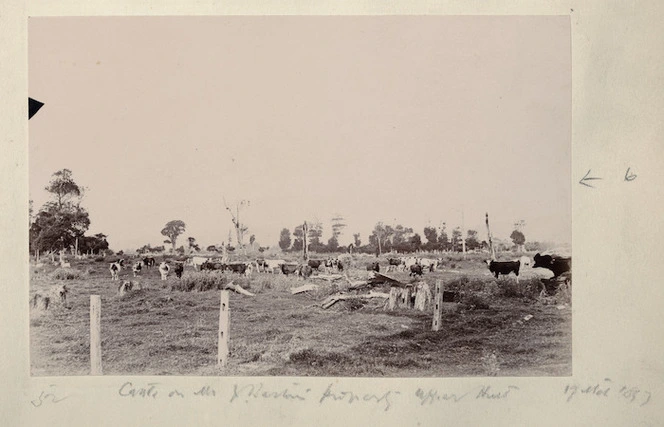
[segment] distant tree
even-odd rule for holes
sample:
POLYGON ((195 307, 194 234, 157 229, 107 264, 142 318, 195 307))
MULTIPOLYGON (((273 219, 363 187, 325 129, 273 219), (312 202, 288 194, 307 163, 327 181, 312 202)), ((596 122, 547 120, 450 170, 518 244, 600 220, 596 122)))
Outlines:
POLYGON ((312 250, 316 251, 318 249, 319 251, 322 244, 320 240, 322 238, 323 230, 322 224, 318 221, 308 222, 308 242, 312 250))
POLYGON ((451 248, 451 243, 448 237, 448 235, 446 231, 446 223, 442 223, 438 238, 438 247, 443 250, 450 250, 451 248))
POLYGON ((427 241, 424 247, 429 250, 433 250, 438 248, 438 233, 436 227, 424 227, 424 234, 427 241))
POLYGON ((215 245, 211 245, 206 248, 206 251, 211 252, 217 252, 218 250, 216 246, 215 245))
POLYGON ((291 244, 291 237, 289 229, 285 228, 283 228, 280 235, 279 243, 279 247, 284 251, 288 250, 290 248, 291 244))
POLYGON ((167 244, 171 243, 173 251, 175 251, 176 245, 177 237, 185 232, 185 228, 186 226, 184 222, 180 220, 173 220, 169 221, 161 231, 161 234, 169 238, 163 242, 167 244))
POLYGON ((452 235, 451 244, 453 252, 454 251, 460 251, 461 249, 461 245, 462 233, 460 228, 458 227, 457 227, 453 230, 452 235))
POLYGON ((188 251, 190 252, 194 251, 198 252, 200 251, 200 247, 199 246, 196 242, 196 239, 193 237, 188 237, 188 251))
POLYGON ((175 254, 176 253, 180 255, 184 255, 185 254, 185 250, 184 246, 181 246, 175 250, 175 254))
POLYGON ((332 218, 331 222, 332 232, 332 236, 338 244, 339 237, 340 237, 343 231, 346 227, 345 220, 340 214, 337 214, 332 218))
MULTIPOLYGON (((108 237, 102 233, 98 233, 93 236, 84 236, 79 242, 79 251, 82 253, 89 253, 97 254, 104 250, 109 250, 109 245, 106 239, 108 237)), ((136 252, 140 253, 140 249, 136 252)))
POLYGON ((332 236, 328 241, 327 246, 327 250, 331 252, 335 252, 338 251, 339 247, 339 244, 337 238, 334 236, 332 236))
POLYGON ((517 246, 519 250, 523 251, 523 245, 525 244, 525 240, 526 240, 524 235, 521 231, 515 230, 511 233, 510 237, 515 245, 517 246))
POLYGON ((422 245, 421 237, 420 235, 416 233, 410 239, 410 243, 413 251, 416 251, 420 249, 422 245))
POLYGON ((478 237, 478 232, 474 230, 468 230, 467 232, 466 245, 467 250, 475 250, 479 248, 480 248, 480 243, 478 237))
POLYGON ((354 247, 356 248, 360 248, 361 246, 360 233, 355 233, 354 235, 353 233, 354 243, 354 247))
POLYGON ((254 244, 256 240, 256 238, 254 234, 253 233, 250 237, 249 242, 253 249, 254 244))
POLYGON ((304 244, 304 240, 303 225, 301 224, 294 228, 293 235, 293 243, 291 249, 293 251, 301 251, 303 248, 304 244))

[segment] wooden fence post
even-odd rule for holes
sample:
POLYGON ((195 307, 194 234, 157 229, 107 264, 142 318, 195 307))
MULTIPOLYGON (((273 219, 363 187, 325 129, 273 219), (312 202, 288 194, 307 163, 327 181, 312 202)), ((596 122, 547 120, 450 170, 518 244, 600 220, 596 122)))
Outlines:
POLYGON ((432 331, 439 331, 440 329, 442 317, 442 312, 443 290, 443 285, 441 280, 437 280, 435 285, 434 302, 433 322, 432 327, 432 331))
POLYGON ((230 326, 229 324, 230 320, 229 291, 223 289, 220 293, 220 310, 219 319, 218 342, 218 357, 217 364, 226 367, 228 362, 229 354, 229 336, 230 326))
POLYGON ((397 301, 400 296, 400 292, 399 288, 395 287, 391 287, 389 296, 388 307, 389 310, 393 310, 397 307, 398 303, 398 301, 397 301))
POLYGON ((90 295, 90 353, 91 375, 103 375, 102 371, 101 334, 100 328, 101 320, 101 300, 99 295, 90 295))

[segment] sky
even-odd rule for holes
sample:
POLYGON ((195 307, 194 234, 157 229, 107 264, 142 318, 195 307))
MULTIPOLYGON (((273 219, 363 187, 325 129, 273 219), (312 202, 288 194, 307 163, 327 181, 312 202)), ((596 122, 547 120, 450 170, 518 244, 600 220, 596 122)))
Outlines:
POLYGON ((282 227, 291 229, 306 220, 322 222, 325 241, 331 234, 330 219, 340 214, 348 223, 340 242, 349 243, 356 232, 365 243, 376 222, 411 227, 422 236, 424 226, 462 227, 477 230, 481 239, 487 239, 483 215, 488 212, 494 237, 507 240, 517 221, 524 219, 526 240, 571 243, 571 62, 570 25, 568 16, 270 17, 42 17, 29 19, 29 96, 46 104, 29 122, 29 190, 36 209, 49 199, 44 189, 55 170, 70 169, 76 182, 88 189, 82 203, 92 219, 88 234, 103 232, 114 250, 162 244, 161 228, 170 220, 184 220, 187 229, 178 246, 191 236, 204 246, 226 242, 232 225, 224 205, 248 201, 239 214, 260 245, 276 247, 282 227))

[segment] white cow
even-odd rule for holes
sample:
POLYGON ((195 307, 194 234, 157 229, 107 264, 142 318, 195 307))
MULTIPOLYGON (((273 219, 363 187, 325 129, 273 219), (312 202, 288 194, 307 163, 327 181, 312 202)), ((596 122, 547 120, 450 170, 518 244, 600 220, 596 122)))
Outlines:
POLYGON ((201 269, 201 265, 206 262, 213 260, 209 257, 195 256, 189 259, 191 260, 191 265, 193 265, 196 271, 201 269))
POLYGON ((162 262, 159 266, 159 271, 161 276, 161 280, 166 280, 169 273, 170 269, 169 265, 165 262, 162 262))
POLYGON ((281 272, 281 265, 285 264, 287 262, 284 260, 268 260, 266 259, 264 264, 267 271, 269 271, 273 273, 275 268, 279 269, 279 272, 281 272))
POLYGON ((109 268, 111 275, 112 280, 119 280, 119 274, 122 269, 122 265, 118 262, 114 262, 116 263, 111 263, 109 268))
POLYGON ((435 271, 435 269, 438 265, 438 261, 434 259, 426 258, 419 258, 418 263, 423 266, 422 267, 427 269, 431 272, 435 271))
POLYGON ((134 264, 133 263, 132 269, 134 278, 135 277, 137 277, 138 273, 140 273, 142 269, 143 262, 139 260, 139 261, 134 264))

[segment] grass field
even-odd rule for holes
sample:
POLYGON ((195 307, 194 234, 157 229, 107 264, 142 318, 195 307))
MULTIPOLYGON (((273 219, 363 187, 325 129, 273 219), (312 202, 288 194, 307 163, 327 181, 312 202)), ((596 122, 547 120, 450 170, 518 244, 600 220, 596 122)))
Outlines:
MULTIPOLYGON (((110 258, 98 263, 92 259, 72 261, 72 274, 63 274, 50 264, 31 265, 30 295, 47 292, 55 284, 68 284, 68 309, 57 303, 45 311, 30 308, 31 373, 36 376, 89 375, 89 295, 101 295, 103 371, 105 375, 355 376, 420 377, 475 376, 563 376, 572 374, 571 304, 569 294, 546 297, 539 296, 539 278, 551 276, 547 270, 524 268, 517 286, 514 276, 494 280, 479 255, 470 254, 466 260, 456 254, 448 256, 442 270, 425 274, 423 278, 432 288, 437 280, 443 280, 447 289, 459 290, 461 302, 458 311, 444 314, 441 331, 431 332, 432 312, 402 309, 386 312, 383 299, 340 301, 328 309, 322 309, 319 303, 345 286, 312 279, 305 280, 265 273, 254 273, 249 279, 228 273, 217 278, 222 284, 231 280, 257 295, 253 297, 231 293, 230 361, 226 368, 216 367, 219 290, 184 292, 176 289, 181 281, 173 276, 162 282, 157 269, 143 270, 141 277, 133 278, 130 269, 123 269, 120 281, 112 281, 108 269, 110 258), (140 281, 143 289, 119 296, 116 288, 122 280, 140 281), (316 291, 291 296, 289 289, 307 283, 320 284, 316 291)), ((349 276, 356 281, 367 277, 365 263, 376 258, 362 255, 353 258, 349 276)), ((198 280, 192 267, 186 266, 184 280, 198 280)), ((406 273, 396 272, 389 275, 405 282, 414 281, 406 273)), ((384 256, 380 267, 388 265, 384 256)))

